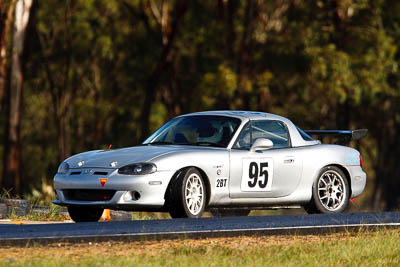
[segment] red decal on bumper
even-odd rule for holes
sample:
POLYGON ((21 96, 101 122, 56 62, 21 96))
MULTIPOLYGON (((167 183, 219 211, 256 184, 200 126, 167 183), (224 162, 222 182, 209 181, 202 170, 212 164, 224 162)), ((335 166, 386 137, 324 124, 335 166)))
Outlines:
POLYGON ((99 178, 99 181, 102 187, 104 187, 106 183, 108 180, 108 178, 99 178))

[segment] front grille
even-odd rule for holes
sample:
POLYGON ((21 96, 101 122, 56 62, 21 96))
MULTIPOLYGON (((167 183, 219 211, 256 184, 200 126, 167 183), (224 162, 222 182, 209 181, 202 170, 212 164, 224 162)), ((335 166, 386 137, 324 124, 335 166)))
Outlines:
POLYGON ((67 190, 63 190, 64 195, 67 200, 84 201, 106 201, 111 199, 114 195, 116 191, 114 190, 106 190, 86 189, 65 189, 67 190))
POLYGON ((79 171, 75 172, 71 172, 70 176, 71 175, 78 175, 82 173, 79 171))

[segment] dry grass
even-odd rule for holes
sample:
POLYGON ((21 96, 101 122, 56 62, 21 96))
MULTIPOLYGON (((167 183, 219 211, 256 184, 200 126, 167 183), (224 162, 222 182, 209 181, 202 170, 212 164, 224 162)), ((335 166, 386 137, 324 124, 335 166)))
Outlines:
POLYGON ((327 235, 317 236, 313 235, 297 236, 288 236, 284 235, 280 236, 243 237, 227 238, 212 238, 196 240, 196 239, 173 240, 153 241, 121 242, 92 242, 75 244, 67 243, 58 243, 45 246, 39 245, 31 247, 0 247, 0 260, 6 258, 14 258, 23 259, 42 256, 41 257, 60 255, 76 258, 82 257, 86 255, 106 255, 109 253, 119 256, 140 255, 154 256, 167 250, 179 248, 183 246, 187 246, 193 248, 197 248, 206 246, 211 248, 216 246, 220 247, 222 246, 231 249, 238 249, 246 247, 259 246, 282 245, 290 245, 298 242, 305 243, 323 242, 333 240, 348 240, 356 237, 346 233, 327 235))
POLYGON ((259 265, 263 263, 271 265, 301 266, 316 266, 320 265, 331 266, 342 265, 361 266, 367 264, 393 266, 400 264, 400 230, 384 230, 376 232, 342 233, 325 235, 281 236, 240 237, 234 238, 215 238, 199 240, 188 239, 182 240, 149 241, 135 242, 111 242, 71 244, 65 243, 54 244, 47 246, 37 246, 21 248, 15 247, 0 247, 0 266, 22 266, 26 265, 35 266, 65 266, 69 265, 114 266, 122 264, 156 266, 164 265, 173 266, 177 264, 180 266, 185 265, 208 266, 213 265, 236 266, 259 265))

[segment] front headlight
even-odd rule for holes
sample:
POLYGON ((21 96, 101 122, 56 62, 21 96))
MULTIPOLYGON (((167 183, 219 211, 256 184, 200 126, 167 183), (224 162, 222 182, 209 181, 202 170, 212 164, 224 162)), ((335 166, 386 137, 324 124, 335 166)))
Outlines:
POLYGON ((68 173, 69 169, 70 168, 68 163, 64 162, 59 166, 57 173, 58 174, 62 174, 64 175, 68 173))
POLYGON ((155 164, 151 163, 137 163, 133 164, 130 164, 119 168, 118 172, 119 174, 132 175, 141 175, 150 174, 156 172, 157 168, 155 164))

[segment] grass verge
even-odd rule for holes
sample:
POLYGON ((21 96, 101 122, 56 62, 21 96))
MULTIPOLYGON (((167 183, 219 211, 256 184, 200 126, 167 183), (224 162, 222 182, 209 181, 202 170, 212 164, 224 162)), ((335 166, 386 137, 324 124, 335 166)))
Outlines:
POLYGON ((316 236, 312 235, 298 236, 273 236, 206 239, 202 240, 149 241, 125 243, 117 242, 70 244, 57 244, 49 246, 38 246, 22 248, 8 247, 0 248, 0 266, 132 266, 136 265, 145 266, 283 266, 400 266, 400 230, 380 230, 375 232, 344 233, 316 236))
POLYGON ((26 221, 61 221, 70 220, 70 217, 65 215, 59 211, 63 210, 62 209, 61 207, 51 204, 49 207, 48 211, 42 212, 37 212, 31 209, 31 212, 25 216, 20 216, 18 215, 14 212, 9 213, 7 216, 8 219, 26 221))

